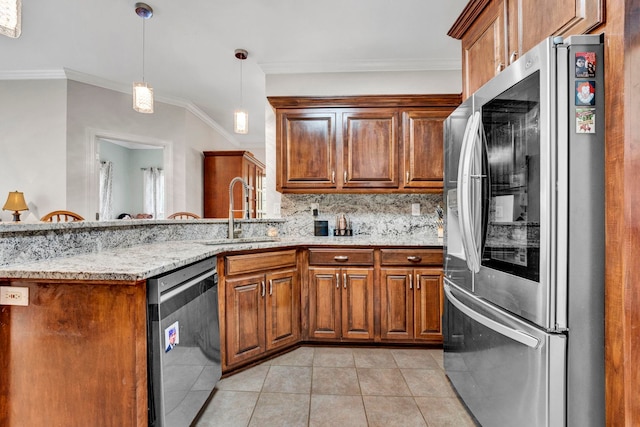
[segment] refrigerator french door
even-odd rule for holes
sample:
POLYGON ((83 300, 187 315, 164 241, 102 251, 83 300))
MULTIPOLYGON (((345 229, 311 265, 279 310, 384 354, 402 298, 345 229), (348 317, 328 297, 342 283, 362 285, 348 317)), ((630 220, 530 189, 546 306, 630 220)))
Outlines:
POLYGON ((602 35, 586 35, 563 40, 549 38, 516 61, 465 101, 445 122, 445 271, 444 350, 446 372, 460 396, 482 426, 604 426, 604 108, 602 35))

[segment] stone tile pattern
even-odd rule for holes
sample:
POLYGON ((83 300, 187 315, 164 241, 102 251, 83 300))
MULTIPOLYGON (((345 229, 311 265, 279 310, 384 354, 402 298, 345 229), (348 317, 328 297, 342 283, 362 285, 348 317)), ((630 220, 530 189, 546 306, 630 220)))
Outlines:
POLYGON ((287 220, 282 229, 286 235, 295 236, 312 236, 314 232, 314 220, 328 220, 330 235, 336 227, 336 216, 344 213, 350 221, 354 235, 399 235, 412 235, 416 236, 425 235, 437 236, 437 222, 436 205, 444 206, 442 194, 434 194, 418 193, 416 194, 283 194, 281 200, 281 216, 287 220), (415 202, 420 204, 420 215, 416 216, 412 215, 412 206, 415 202), (313 217, 311 207, 313 203, 317 203, 319 207, 319 213, 317 217, 313 217))
POLYGON ((470 427, 476 425, 454 392, 442 368, 442 349, 406 349, 303 346, 283 355, 223 379, 218 384, 211 399, 194 425, 198 427, 287 426, 313 427, 326 426, 382 426, 470 427))
MULTIPOLYGON (((111 249, 124 248, 152 243, 194 240, 223 239, 227 237, 228 222, 224 220, 205 220, 148 220, 88 221, 68 223, 30 223, 18 224, 0 223, 0 267, 15 264, 98 252, 111 249)), ((241 221, 244 236, 265 236, 269 228, 281 229, 284 220, 253 220, 241 221)))

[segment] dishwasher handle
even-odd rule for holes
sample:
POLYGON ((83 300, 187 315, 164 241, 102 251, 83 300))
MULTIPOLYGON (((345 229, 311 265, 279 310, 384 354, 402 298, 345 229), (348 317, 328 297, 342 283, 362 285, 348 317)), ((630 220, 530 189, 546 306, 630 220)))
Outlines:
POLYGON ((444 291, 448 300, 459 310, 466 315, 477 322, 505 336, 522 344, 535 349, 539 346, 540 342, 536 337, 504 325, 481 314, 473 310, 455 297, 449 284, 445 283, 444 286, 444 291))
POLYGON ((160 304, 172 298, 176 295, 188 289, 202 281, 216 274, 218 270, 214 269, 208 271, 193 278, 185 282, 179 286, 172 288, 168 292, 161 293, 160 298, 160 304))

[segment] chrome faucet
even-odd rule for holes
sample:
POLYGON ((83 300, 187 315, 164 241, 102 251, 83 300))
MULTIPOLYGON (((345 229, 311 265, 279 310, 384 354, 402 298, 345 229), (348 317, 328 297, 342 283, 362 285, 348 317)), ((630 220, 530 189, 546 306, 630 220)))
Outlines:
POLYGON ((243 214, 242 218, 249 218, 249 210, 248 197, 249 185, 240 177, 236 177, 231 180, 229 187, 229 226, 228 237, 232 239, 239 236, 241 232, 240 226, 239 225, 237 231, 234 224, 234 199, 233 190, 234 186, 237 182, 241 182, 243 187, 243 214))

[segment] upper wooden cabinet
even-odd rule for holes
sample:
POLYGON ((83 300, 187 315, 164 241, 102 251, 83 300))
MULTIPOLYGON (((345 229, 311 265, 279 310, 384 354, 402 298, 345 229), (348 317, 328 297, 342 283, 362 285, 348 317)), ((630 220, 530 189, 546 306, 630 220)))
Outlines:
POLYGON ((411 95, 407 96, 374 96, 318 98, 268 97, 269 101, 276 110, 276 187, 278 191, 307 193, 332 192, 392 192, 441 191, 443 170, 443 137, 442 133, 443 121, 460 103, 460 95, 411 95))
POLYGON ((601 24, 604 18, 604 0, 539 0, 535 1, 517 0, 471 0, 447 34, 462 41, 463 91, 463 99, 467 98, 485 83, 524 53, 550 35, 566 37, 573 34, 583 34, 601 24))
MULTIPOLYGON (((229 218, 229 184, 234 177, 241 177, 249 184, 249 209, 251 218, 261 218, 264 212, 263 201, 263 194, 265 166, 248 151, 204 151, 204 218, 229 218)), ((243 202, 243 191, 242 186, 239 182, 234 189, 234 218, 242 218, 243 202)))
POLYGON ((289 109, 278 114, 277 143, 277 183, 278 189, 282 188, 283 182, 286 188, 336 188, 336 112, 319 109, 289 109))
POLYGON ((342 112, 342 118, 343 130, 341 139, 343 144, 343 159, 342 188, 367 188, 371 187, 398 188, 398 113, 396 109, 374 109, 368 109, 342 112))
POLYGON ((441 109, 437 108, 421 109, 417 108, 402 110, 402 123, 403 171, 400 178, 404 181, 402 186, 406 189, 423 188, 431 188, 438 189, 442 188, 443 170, 443 120, 450 114, 451 109, 445 107, 441 109))

